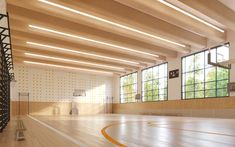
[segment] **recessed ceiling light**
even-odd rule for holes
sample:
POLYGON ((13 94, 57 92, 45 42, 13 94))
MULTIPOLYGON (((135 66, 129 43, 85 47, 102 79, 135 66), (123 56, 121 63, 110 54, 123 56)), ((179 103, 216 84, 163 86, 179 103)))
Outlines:
POLYGON ((81 64, 90 65, 95 66, 102 67, 110 69, 121 70, 125 70, 124 68, 112 66, 102 64, 98 64, 90 62, 87 62, 75 60, 63 58, 50 56, 43 55, 30 53, 25 53, 25 55, 29 56, 42 58, 56 60, 60 61, 71 62, 81 64))
POLYGON ((41 65, 45 66, 54 67, 68 69, 75 70, 84 71, 93 72, 107 74, 114 74, 111 72, 109 72, 97 70, 87 69, 83 68, 79 68, 67 66, 58 65, 54 64, 50 64, 38 62, 28 61, 24 61, 24 63, 37 65, 41 65))
POLYGON ((67 52, 79 54, 85 55, 89 56, 102 58, 105 59, 113 60, 126 63, 130 64, 139 65, 139 63, 138 62, 130 61, 122 59, 110 57, 96 54, 89 53, 80 51, 73 50, 65 48, 53 46, 39 43, 31 42, 27 41, 26 43, 32 45, 43 47, 44 47, 56 50, 67 52))
POLYGON ((159 57, 159 55, 153 54, 146 52, 141 51, 130 48, 117 45, 105 42, 92 39, 88 38, 87 38, 80 36, 75 35, 62 32, 51 29, 46 28, 33 25, 29 25, 30 28, 32 28, 48 32, 57 34, 70 37, 82 40, 87 41, 94 43, 103 45, 112 47, 124 50, 133 52, 141 54, 149 55, 150 56, 159 57))
POLYGON ((177 11, 182 13, 200 22, 208 26, 213 28, 214 29, 215 29, 223 33, 225 32, 224 30, 214 25, 203 20, 196 16, 191 14, 188 12, 187 12, 184 10, 178 7, 177 7, 170 3, 164 0, 157 0, 160 2, 165 5, 174 9, 177 11))
POLYGON ((141 31, 124 25, 107 20, 100 17, 95 16, 84 12, 67 7, 56 3, 51 2, 47 0, 39 0, 39 1, 55 7, 69 11, 86 17, 102 22, 124 29, 143 35, 154 38, 155 39, 156 39, 169 43, 179 46, 184 47, 186 47, 186 45, 173 41, 157 36, 141 31))

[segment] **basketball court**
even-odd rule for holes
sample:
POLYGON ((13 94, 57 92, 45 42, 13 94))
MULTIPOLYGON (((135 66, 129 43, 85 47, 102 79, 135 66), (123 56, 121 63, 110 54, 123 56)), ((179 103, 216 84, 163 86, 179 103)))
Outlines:
POLYGON ((0 147, 110 147, 114 146, 129 147, 235 147, 235 141, 235 4, 233 0, 127 0, 95 0, 91 1, 83 0, 0 0, 0 47, 1 51, 0 80, 0 147))

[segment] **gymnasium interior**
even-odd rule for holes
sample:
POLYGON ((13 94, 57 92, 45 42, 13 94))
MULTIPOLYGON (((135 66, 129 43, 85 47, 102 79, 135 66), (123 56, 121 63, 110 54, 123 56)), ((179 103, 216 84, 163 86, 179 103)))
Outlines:
POLYGON ((235 0, 230 0, 0 0, 0 63, 0 147, 152 147, 235 147, 235 0))

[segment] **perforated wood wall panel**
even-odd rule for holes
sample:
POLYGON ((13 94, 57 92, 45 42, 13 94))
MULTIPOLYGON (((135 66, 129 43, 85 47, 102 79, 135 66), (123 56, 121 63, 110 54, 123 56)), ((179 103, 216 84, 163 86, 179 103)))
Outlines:
POLYGON ((90 103, 103 103, 107 96, 111 98, 112 92, 112 77, 109 77, 93 75, 76 72, 67 72, 60 70, 45 68, 41 68, 28 66, 21 64, 15 64, 15 74, 17 82, 12 84, 12 101, 18 100, 18 92, 29 92, 30 96, 30 101, 49 102, 65 102, 70 101, 75 98, 75 100, 79 102, 90 103), (73 95, 74 89, 83 89, 87 92, 85 97, 78 97, 76 99, 73 95))

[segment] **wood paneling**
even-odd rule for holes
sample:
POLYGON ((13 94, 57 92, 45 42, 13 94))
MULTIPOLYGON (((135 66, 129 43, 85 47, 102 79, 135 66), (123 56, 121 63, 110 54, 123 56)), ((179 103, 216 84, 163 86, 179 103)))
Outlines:
MULTIPOLYGON (((71 107, 71 102, 29 102, 29 105, 26 101, 22 102, 21 100, 20 105, 20 114, 23 115, 27 115, 29 110, 29 114, 32 115, 70 115, 71 107)), ((107 113, 112 111, 112 106, 111 104, 93 103, 76 103, 78 110, 79 115, 83 115, 98 114, 107 113)), ((11 106, 12 111, 12 115, 14 116, 19 114, 19 102, 17 101, 12 101, 12 108, 11 106)))
POLYGON ((218 117, 235 118, 235 97, 228 97, 224 98, 210 98, 206 99, 184 100, 173 100, 167 101, 151 102, 135 103, 117 104, 113 104, 113 111, 114 113, 135 114, 143 114, 158 115, 162 115, 183 116, 197 116, 214 117, 218 117))

